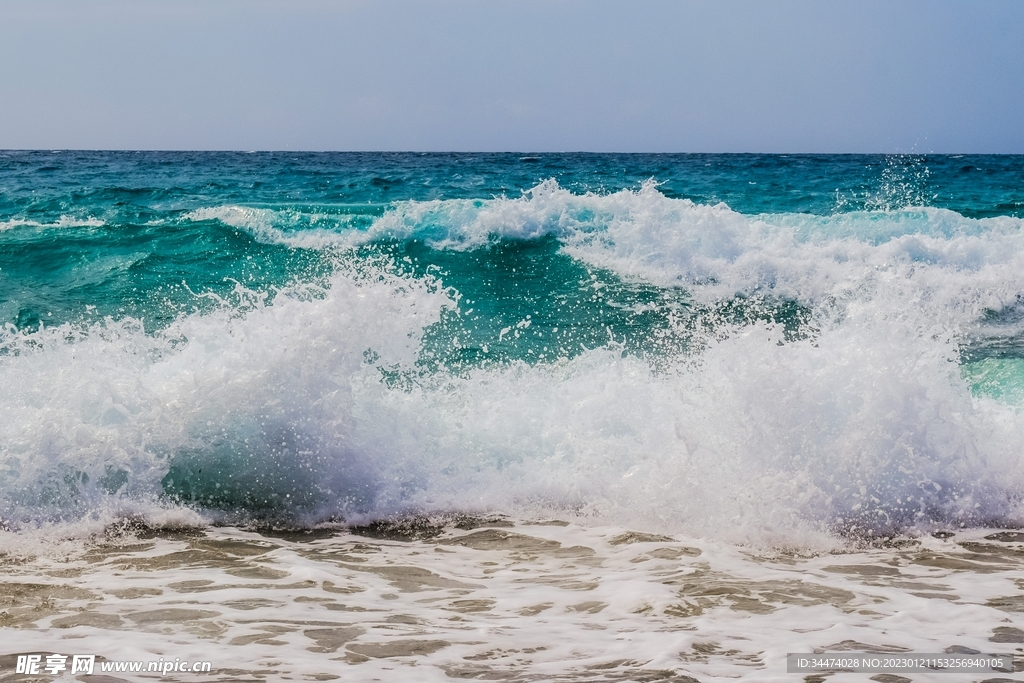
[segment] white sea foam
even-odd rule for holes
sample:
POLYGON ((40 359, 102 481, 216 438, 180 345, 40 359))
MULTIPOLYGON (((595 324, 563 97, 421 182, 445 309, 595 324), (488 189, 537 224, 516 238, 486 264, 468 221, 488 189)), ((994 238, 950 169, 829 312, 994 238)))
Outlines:
POLYGON ((818 216, 798 214, 744 216, 721 204, 711 206, 663 196, 652 181, 636 191, 625 190, 605 195, 574 195, 550 179, 517 198, 398 202, 366 230, 351 230, 351 216, 227 206, 196 210, 186 216, 192 220, 214 219, 249 231, 258 239, 311 248, 345 247, 380 239, 422 240, 431 248, 465 250, 484 247, 498 239, 526 240, 551 235, 562 240, 566 253, 599 267, 665 286, 687 286, 695 295, 716 298, 771 289, 777 295, 815 303, 857 292, 906 282, 921 295, 938 294, 938 306, 967 304, 966 316, 974 318, 982 307, 999 308, 1012 302, 1024 288, 1024 221, 1010 217, 970 219, 945 209, 915 208, 818 216), (314 229, 295 231, 295 226, 309 224, 314 229))
MULTIPOLYGON (((461 200, 401 203, 373 224, 365 238, 421 239, 434 248, 477 249, 498 238, 530 239, 546 235, 558 236, 568 253, 591 264, 662 285, 683 285, 714 298, 771 288, 778 295, 813 303, 865 286, 873 287, 915 278, 913 288, 933 288, 953 276, 949 286, 971 289, 976 295, 991 294, 981 305, 998 307, 1024 288, 1024 220, 1008 217, 973 220, 944 209, 916 208, 819 216, 796 214, 745 216, 722 204, 709 206, 663 196, 652 181, 637 191, 625 190, 605 195, 574 195, 550 180, 539 185, 520 198, 498 198, 489 201, 461 200)), ((950 303, 948 295, 939 304, 950 303)))
POLYGON ((415 511, 486 510, 572 514, 757 543, 816 543, 829 528, 848 526, 882 530, 1012 519, 1024 484, 1019 457, 1023 421, 1015 409, 972 396, 947 355, 916 349, 916 330, 897 320, 886 325, 844 326, 810 340, 779 345, 779 331, 755 325, 709 347, 700 363, 661 373, 613 349, 597 349, 561 365, 480 370, 467 377, 431 377, 405 388, 382 385, 377 365, 412 367, 418 333, 447 301, 415 283, 357 284, 339 279, 324 299, 286 300, 233 319, 227 312, 185 319, 155 340, 127 322, 95 329, 70 344, 62 338, 69 331, 50 328, 41 348, 23 348, 0 363, 5 385, 5 515, 117 513, 105 500, 104 487, 119 489, 124 514, 145 514, 173 460, 185 453, 213 486, 244 487, 250 500, 297 500, 308 517, 340 515, 357 520, 415 511), (372 366, 363 359, 367 348, 380 357, 372 366))
MULTIPOLYGON (((1006 653, 1018 646, 1024 624, 1019 608, 1020 544, 983 538, 984 532, 960 533, 947 542, 925 536, 917 546, 840 554, 764 556, 710 539, 650 536, 615 527, 518 523, 512 528, 450 529, 428 540, 403 542, 350 535, 261 535, 222 528, 141 541, 114 538, 57 554, 24 557, 5 567, 5 624, 3 665, 13 667, 17 653, 95 654, 100 661, 211 661, 215 675, 239 678, 446 681, 456 678, 483 680, 614 681, 788 682, 801 677, 786 672, 786 654, 828 651, 1006 653)), ((915 681, 999 680, 995 671, 960 677, 939 671, 911 674, 915 681)), ((857 683, 872 675, 838 672, 828 680, 857 683)), ((164 680, 197 680, 193 674, 169 674, 164 680)))
MULTIPOLYGON (((338 468, 337 475, 357 488, 367 483, 351 473, 368 455, 349 445, 354 396, 363 384, 375 384, 380 372, 364 363, 362 352, 371 347, 384 363, 412 365, 423 327, 433 321, 448 299, 424 282, 401 281, 376 273, 372 279, 338 276, 328 292, 286 291, 273 307, 251 298, 238 308, 227 306, 209 315, 184 317, 159 334, 149 336, 135 320, 112 321, 77 330, 68 325, 25 334, 8 329, 3 338, 5 352, 0 358, 5 419, 1 426, 4 516, 10 520, 22 516, 76 517, 84 511, 99 509, 106 491, 116 490, 128 499, 151 500, 160 492, 160 483, 174 454, 196 448, 216 459, 225 441, 253 439, 253 451, 239 456, 241 469, 248 457, 289 476, 283 496, 323 474, 322 467, 338 468), (295 439, 316 439, 325 450, 311 457, 295 439)), ((278 495, 272 484, 266 494, 278 495)))
MULTIPOLYGON (((780 329, 763 323, 718 328, 699 355, 656 368, 611 344, 556 363, 479 369, 464 375, 419 373, 415 365, 423 330, 455 301, 434 283, 387 275, 386 269, 342 267, 326 290, 285 292, 270 306, 257 300, 183 318, 160 334, 147 335, 132 321, 109 322, 84 330, 49 328, 31 335, 8 332, 0 365, 3 459, 3 514, 13 520, 97 510, 110 489, 126 500, 156 501, 165 487, 259 512, 288 510, 309 521, 338 515, 349 520, 456 509, 585 515, 597 520, 762 544, 816 543, 835 530, 885 533, 909 528, 1014 523, 1022 520, 1024 416, 1013 403, 972 395, 957 362, 960 345, 984 311, 1013 305, 1024 290, 1024 232, 1017 218, 970 220, 948 211, 921 209, 833 216, 743 216, 728 209, 666 198, 650 183, 637 192, 575 196, 549 181, 522 198, 399 204, 364 232, 324 231, 308 238, 338 245, 371 238, 422 239, 438 249, 482 248, 497 236, 520 239, 556 234, 569 254, 596 266, 661 285, 684 284, 696 299, 723 300, 741 293, 792 297, 811 308, 814 335, 786 342, 780 329)), ((191 218, 219 220, 277 240, 281 213, 224 207, 191 218)))
POLYGON ((282 244, 293 248, 324 249, 353 246, 365 241, 361 233, 354 229, 354 218, 352 214, 323 211, 303 211, 296 209, 276 209, 228 205, 193 209, 182 216, 183 220, 197 222, 214 220, 245 231, 258 241, 271 244, 282 244))
POLYGON ((15 218, 9 219, 5 221, 0 221, 0 232, 20 227, 51 228, 92 227, 99 227, 105 224, 103 220, 93 217, 80 218, 66 215, 62 215, 57 221, 49 222, 41 222, 29 219, 15 218))

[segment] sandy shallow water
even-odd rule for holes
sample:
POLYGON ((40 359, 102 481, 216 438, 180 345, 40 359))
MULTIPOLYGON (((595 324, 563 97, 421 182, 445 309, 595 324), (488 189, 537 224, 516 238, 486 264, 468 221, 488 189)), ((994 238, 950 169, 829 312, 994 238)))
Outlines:
MULTIPOLYGON (((786 653, 819 651, 1024 653, 1024 533, 971 530, 944 539, 928 536, 882 548, 826 554, 766 553, 706 540, 645 534, 618 527, 497 520, 449 526, 281 533, 222 528, 122 534, 39 553, 8 552, 0 557, 0 681, 69 680, 103 683, 132 680, 205 681, 443 681, 460 680, 537 681, 880 681, 1024 681, 1022 674, 913 673, 900 676, 842 672, 822 676, 786 673, 786 653), (97 654, 95 673, 30 676, 14 673, 17 654, 97 654), (99 662, 161 660, 210 661, 210 673, 99 673, 99 662)), ((11 533, 0 547, 14 547, 11 533)))

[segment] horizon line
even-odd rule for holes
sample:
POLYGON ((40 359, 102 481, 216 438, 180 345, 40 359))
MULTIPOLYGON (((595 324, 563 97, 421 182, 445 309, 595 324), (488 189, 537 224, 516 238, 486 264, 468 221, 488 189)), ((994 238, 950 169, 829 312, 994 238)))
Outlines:
POLYGON ((543 155, 653 155, 674 156, 682 155, 787 156, 1024 156, 1024 152, 926 152, 906 151, 842 152, 825 152, 703 151, 605 151, 583 150, 542 151, 530 150, 378 150, 310 149, 237 149, 223 148, 205 149, 165 148, 43 148, 0 148, 0 153, 23 152, 55 153, 74 152, 109 153, 225 153, 248 154, 360 154, 445 155, 521 155, 525 157, 535 157, 543 155))

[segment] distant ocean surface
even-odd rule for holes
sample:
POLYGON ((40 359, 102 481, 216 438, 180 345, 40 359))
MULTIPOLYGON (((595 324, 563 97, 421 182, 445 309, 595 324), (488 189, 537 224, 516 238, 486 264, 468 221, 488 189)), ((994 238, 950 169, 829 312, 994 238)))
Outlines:
POLYGON ((557 515, 755 544, 790 544, 1022 523, 1024 512, 1024 156, 969 156, 43 152, 0 152, 0 516, 11 529, 185 511, 219 523, 310 526, 449 514, 557 515))
POLYGON ((965 656, 1024 652, 1024 495, 1024 156, 921 156, 142 153, 0 152, 0 675, 4 680, 175 681, 434 681, 748 683, 1017 681, 1023 664, 960 674, 907 668, 789 673, 787 653, 965 656))

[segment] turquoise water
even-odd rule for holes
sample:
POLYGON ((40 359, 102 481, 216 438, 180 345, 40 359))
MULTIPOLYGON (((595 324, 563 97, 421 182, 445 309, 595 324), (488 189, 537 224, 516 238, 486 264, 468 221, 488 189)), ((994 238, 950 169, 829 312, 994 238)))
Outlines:
POLYGON ((281 519, 300 524, 457 510, 562 511, 702 533, 892 532, 914 527, 1017 523, 1024 487, 1020 440, 1024 423, 1024 158, 1011 156, 367 154, 0 152, 0 325, 0 517, 14 524, 183 506, 211 515, 281 519))

